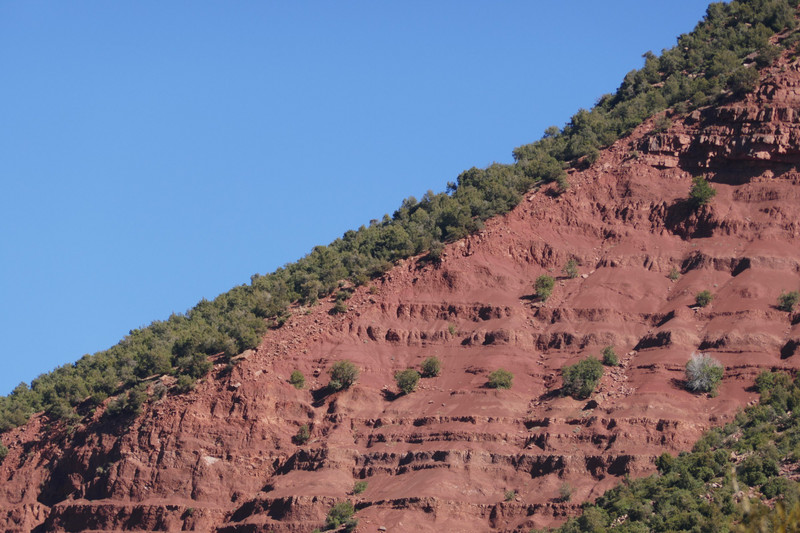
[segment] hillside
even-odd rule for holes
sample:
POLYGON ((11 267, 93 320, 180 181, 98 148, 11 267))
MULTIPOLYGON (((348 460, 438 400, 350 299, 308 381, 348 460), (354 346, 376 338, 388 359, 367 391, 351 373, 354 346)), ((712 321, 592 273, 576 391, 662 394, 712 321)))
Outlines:
MULTIPOLYGON (((582 169, 598 159, 600 151, 631 131, 649 117, 671 108, 679 114, 755 90, 761 68, 772 63, 785 50, 794 55, 800 35, 796 30, 796 0, 739 0, 726 4, 711 4, 704 18, 691 33, 679 36, 678 45, 659 56, 646 52, 644 68, 627 74, 615 94, 603 95, 591 110, 579 110, 563 128, 549 127, 539 141, 515 148, 513 165, 493 164, 484 169, 471 168, 459 175, 456 182, 448 182, 446 192, 406 198, 392 216, 348 232, 327 246, 316 246, 308 255, 267 275, 253 275, 249 284, 238 286, 210 301, 202 300, 190 310, 134 330, 109 349, 83 357, 16 387, 9 396, 0 396, 0 433, 25 423, 32 414, 44 411, 51 420, 77 425, 111 396, 115 398, 107 413, 135 414, 148 397, 144 389, 150 376, 168 374, 178 379, 169 392, 185 392, 210 370, 209 358, 223 357, 226 362, 246 350, 257 347, 266 329, 280 327, 290 314, 292 302, 310 305, 335 292, 339 299, 348 297, 348 286, 360 286, 388 271, 397 261, 427 252, 430 260, 437 261, 443 245, 479 231, 487 219, 515 208, 530 189, 555 180, 561 191, 570 186, 564 169, 582 169)), ((669 122, 662 117, 657 127, 663 130, 669 122)))
MULTIPOLYGON (((789 50, 761 69, 752 91, 724 91, 710 104, 658 113, 603 150, 583 150, 561 178, 525 193, 516 207, 437 251, 438 260, 423 252, 401 260, 380 276, 359 285, 347 283, 342 299, 320 289, 320 304, 296 300, 280 320, 241 355, 217 354, 213 368, 183 394, 167 391, 179 378, 159 372, 141 376, 137 391, 151 400, 139 410, 103 399, 99 410, 75 401, 78 423, 41 413, 1 436, 9 451, 0 467, 0 526, 9 531, 192 530, 238 532, 306 532, 322 525, 335 502, 349 499, 357 505, 358 530, 521 531, 558 524, 622 480, 654 473, 656 456, 689 450, 704 430, 731 420, 739 409, 757 400, 753 382, 763 368, 796 370, 800 331, 798 315, 777 309, 778 295, 800 288, 800 66, 789 50), (607 368, 596 391, 584 401, 561 395, 560 369, 587 356, 598 357, 605 346, 613 346, 622 364, 607 368), (696 350, 710 354, 726 366, 717 396, 687 392, 683 384, 685 363, 696 350), (440 376, 422 379, 416 392, 399 396, 393 375, 432 356, 442 360, 440 376), (361 373, 354 385, 336 393, 326 388, 332 363, 350 359, 361 373), (695 207, 688 199, 694 176, 707 178, 717 194, 706 206, 695 207), (487 388, 488 374, 502 367, 514 375, 510 390, 487 388), (534 281, 543 274, 557 278, 552 294, 545 302, 534 296, 534 281), (714 297, 708 307, 695 306, 695 294, 708 289, 714 297), (296 369, 305 376, 305 388, 295 388, 288 380, 296 369), (294 439, 303 424, 311 430, 305 443, 294 439), (562 272, 571 259, 578 265, 575 278, 562 272), (367 482, 364 492, 352 494, 357 481, 367 482), (113 403, 117 417, 103 416, 113 403)), ((516 152, 522 164, 531 161, 524 146, 516 152)))

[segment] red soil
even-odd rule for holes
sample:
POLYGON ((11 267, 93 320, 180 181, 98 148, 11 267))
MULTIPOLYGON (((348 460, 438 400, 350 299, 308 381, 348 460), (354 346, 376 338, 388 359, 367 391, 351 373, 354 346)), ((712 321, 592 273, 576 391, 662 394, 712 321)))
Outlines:
POLYGON ((225 375, 221 365, 190 394, 157 400, 126 430, 96 422, 73 432, 47 426, 43 415, 2 437, 11 452, 0 468, 0 528, 10 531, 181 530, 240 532, 307 532, 321 525, 333 502, 348 498, 358 505, 359 531, 511 531, 556 524, 626 476, 642 476, 654 472, 653 457, 689 449, 704 429, 723 422, 757 396, 750 388, 760 368, 797 368, 800 318, 775 308, 779 293, 800 288, 800 121, 800 68, 796 63, 771 69, 755 95, 679 119, 664 133, 654 133, 652 120, 607 150, 590 168, 570 175, 571 190, 555 198, 545 189, 531 193, 512 213, 489 221, 483 231, 447 247, 441 265, 425 264, 416 258, 402 262, 372 286, 356 289, 345 315, 328 315, 333 302, 295 311, 285 327, 267 333, 262 344, 225 375), (559 396, 560 368, 588 355, 598 357, 605 345, 614 345, 622 364, 607 371, 588 402, 559 396), (693 351, 707 351, 725 365, 725 376, 717 398, 684 391, 683 367, 693 351), (416 393, 395 398, 394 372, 418 365, 431 355, 444 362, 441 376, 422 380, 416 393), (339 359, 350 359, 362 370, 352 389, 324 396, 328 367, 339 359), (719 192, 710 205, 694 213, 686 201, 692 176, 703 173, 719 192), (558 277, 552 297, 543 305, 531 298, 534 279, 545 272, 558 277), (511 391, 486 389, 487 374, 501 366, 515 374, 511 391), (694 294, 707 288, 716 296, 709 307, 693 308, 694 294), (295 368, 307 375, 307 390, 295 390, 287 381, 295 368), (311 440, 300 447, 291 441, 301 424, 311 425, 311 440), (581 263, 579 277, 569 280, 560 271, 573 256, 581 263), (354 481, 368 481, 366 492, 352 496, 354 481), (571 486, 571 502, 559 501, 559 488, 571 486), (673 266, 683 273, 676 282, 667 277, 673 266))

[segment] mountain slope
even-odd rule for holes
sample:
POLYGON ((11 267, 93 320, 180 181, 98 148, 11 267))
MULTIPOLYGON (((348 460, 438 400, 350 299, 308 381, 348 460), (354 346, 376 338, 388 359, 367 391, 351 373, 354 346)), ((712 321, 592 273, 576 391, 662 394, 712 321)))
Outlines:
MULTIPOLYGON (((522 529, 556 523, 627 475, 638 476, 654 471, 653 457, 690 448, 703 429, 724 421, 757 396, 750 386, 761 367, 797 368, 795 352, 800 340, 797 317, 775 308, 779 293, 800 287, 800 175, 796 170, 800 148, 800 71, 797 62, 786 58, 765 72, 756 93, 683 116, 673 115, 669 128, 656 116, 600 154, 589 169, 569 172, 570 189, 560 196, 547 187, 531 193, 508 215, 489 220, 482 231, 446 247, 439 264, 414 258, 401 262, 371 286, 355 288, 344 314, 329 314, 333 301, 299 310, 231 368, 220 362, 192 393, 156 399, 126 425, 97 413, 87 426, 48 425, 47 416, 39 415, 2 438, 10 450, 0 469, 0 521, 7 530, 136 530, 305 531, 322 526, 333 502, 349 498, 357 504, 360 529, 481 531, 522 529), (621 367, 607 369, 595 394, 583 402, 559 395, 561 367, 600 351, 611 344, 621 356, 621 367), (709 352, 727 367, 718 397, 688 393, 683 387, 683 368, 691 352, 709 352), (393 374, 433 355, 442 360, 442 375, 422 380, 417 392, 397 397, 393 374), (332 394, 325 390, 329 365, 344 358, 353 361, 362 373, 354 387, 332 394), (707 176, 718 193, 708 206, 696 210, 686 201, 693 175, 707 176), (532 297, 534 280, 546 272, 559 277, 551 297, 543 304, 532 297), (515 374, 511 390, 487 389, 487 373, 502 367, 515 374), (709 289, 716 296, 709 307, 694 308, 695 293, 709 289), (294 369, 304 373, 308 389, 296 390, 287 380, 294 369), (576 279, 559 274, 571 257, 581 264, 576 279), (310 440, 300 446, 292 440, 302 424, 310 425, 310 440), (351 495, 356 480, 369 483, 363 494, 351 495), (566 486, 571 487, 571 502, 560 501, 566 486), (668 278, 672 267, 682 272, 677 282, 668 278)), ((174 377, 149 381, 150 393, 174 377)))
POLYGON ((107 413, 134 413, 147 398, 142 387, 150 376, 169 373, 179 379, 171 391, 187 390, 210 369, 208 358, 222 355, 228 359, 257 346, 266 327, 279 327, 286 319, 290 302, 310 304, 339 290, 343 281, 360 285, 386 272, 396 261, 428 251, 433 260, 440 254, 443 242, 451 242, 481 229, 483 221, 514 208, 532 186, 555 180, 561 188, 567 186, 564 168, 583 168, 598 158, 599 152, 651 116, 673 106, 679 113, 753 90, 758 79, 758 69, 773 62, 784 49, 794 53, 800 34, 794 31, 797 0, 735 0, 727 4, 711 4, 704 18, 691 33, 679 36, 677 46, 657 56, 647 52, 643 69, 630 72, 614 95, 604 95, 590 111, 580 109, 563 129, 548 127, 542 140, 514 149, 515 164, 467 170, 441 194, 426 193, 419 202, 410 196, 392 216, 345 234, 327 246, 316 246, 306 257, 264 276, 254 274, 249 285, 238 286, 210 301, 203 300, 186 313, 173 314, 170 318, 133 331, 114 346, 42 375, 28 385, 22 382, 9 396, 0 396, 0 433, 25 423, 30 415, 44 410, 51 419, 75 425, 109 396, 117 397, 107 413))
POLYGON ((530 192, 509 214, 489 219, 481 231, 444 247, 439 261, 423 255, 403 260, 377 280, 353 289, 345 307, 329 297, 316 306, 295 305, 282 327, 268 331, 254 348, 228 362, 230 354, 218 356, 211 372, 186 394, 169 393, 177 377, 155 373, 131 391, 150 399, 139 415, 135 405, 106 400, 95 413, 90 399, 76 405, 83 422, 64 423, 51 413, 34 415, 29 423, 2 435, 9 452, 0 466, 0 524, 8 531, 94 530, 305 531, 324 526, 326 512, 339 500, 355 501, 360 530, 371 531, 382 525, 392 530, 511 531, 556 524, 625 477, 652 473, 657 455, 689 449, 704 429, 723 422, 756 398, 752 383, 761 368, 795 369, 800 319, 775 307, 780 294, 800 287, 800 173, 800 63, 787 51, 762 73, 753 93, 722 93, 714 106, 653 117, 603 152, 588 152, 566 175, 566 193, 555 183, 530 192), (560 395, 560 369, 610 345, 620 354, 621 366, 607 368, 594 395, 581 401, 560 395), (683 369, 691 353, 702 349, 724 363, 725 374, 717 397, 685 391, 683 369), (440 376, 421 380, 417 392, 398 396, 393 374, 433 356, 443 361, 440 376), (344 359, 355 362, 361 376, 351 388, 333 393, 326 388, 330 365, 344 359), (687 199, 693 177, 703 175, 718 192, 708 205, 697 208, 687 199), (501 367, 515 375, 510 391, 487 388, 488 374, 501 367), (545 273, 559 278, 546 303, 534 297, 534 281, 545 273), (706 289, 715 297, 708 307, 695 307, 695 295, 706 289), (306 375, 306 389, 297 389, 288 382, 296 369, 306 375), (580 264, 576 278, 561 273, 570 259, 580 264), (303 424, 311 430, 306 443, 294 439, 303 424), (353 495, 355 481, 366 481, 366 490, 353 495))

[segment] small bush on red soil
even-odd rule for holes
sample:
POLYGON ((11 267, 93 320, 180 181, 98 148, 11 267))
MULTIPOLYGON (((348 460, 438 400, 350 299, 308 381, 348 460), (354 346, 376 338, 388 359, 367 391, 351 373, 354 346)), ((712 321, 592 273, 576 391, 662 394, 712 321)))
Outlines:
POLYGON ((563 379, 562 393, 579 400, 588 398, 594 390, 603 374, 603 367, 599 360, 592 357, 588 357, 573 365, 562 368, 562 381, 563 379))
POLYGON ((422 377, 434 377, 438 376, 441 370, 441 362, 436 356, 430 357, 424 360, 421 366, 422 372, 422 377))
POLYGON ((800 299, 800 292, 796 291, 792 291, 790 292, 781 294, 778 299, 778 308, 783 311, 792 312, 800 299))
POLYGON ((501 389, 510 389, 512 385, 513 373, 501 368, 489 374, 487 384, 490 388, 501 389))
POLYGON ((306 443, 310 438, 310 430, 307 424, 303 424, 298 430, 294 438, 295 443, 301 445, 306 443))
POLYGON ((395 378, 397 383, 398 389, 404 394, 409 394, 415 390, 420 378, 420 373, 413 369, 406 369, 395 374, 395 378))
POLYGON ((686 388, 691 391, 700 392, 706 392, 715 395, 717 387, 722 379, 724 372, 724 367, 720 362, 707 354, 699 353, 694 353, 686 365, 686 388))
POLYGON ((358 378, 359 371, 357 367, 351 362, 347 360, 342 360, 333 364, 329 371, 331 378, 329 382, 329 386, 333 391, 337 391, 348 388, 354 384, 358 378))
POLYGON ((294 370, 291 375, 289 381, 294 387, 298 389, 302 389, 305 385, 305 378, 303 374, 298 370, 294 370))
POLYGON ((701 307, 705 307, 709 305, 714 298, 714 296, 711 292, 707 290, 703 290, 696 294, 696 305, 701 307))

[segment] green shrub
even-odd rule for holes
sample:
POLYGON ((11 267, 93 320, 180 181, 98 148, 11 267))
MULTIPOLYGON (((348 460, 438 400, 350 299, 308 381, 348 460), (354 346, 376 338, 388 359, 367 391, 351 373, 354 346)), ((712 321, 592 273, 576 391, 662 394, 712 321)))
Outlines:
POLYGON ((331 314, 343 314, 347 312, 348 308, 347 303, 343 300, 337 299, 334 304, 331 310, 331 314))
POLYGON ((418 384, 420 377, 420 373, 413 369, 406 369, 395 374, 395 380, 400 391, 404 394, 408 394, 414 391, 418 384))
POLYGON ((662 454, 658 457, 656 461, 656 465, 658 470, 661 474, 668 474, 672 469, 675 464, 676 460, 672 455, 667 452, 662 452, 662 454))
POLYGON ((114 400, 109 403, 104 414, 110 417, 133 417, 141 414, 141 407, 147 399, 147 394, 143 385, 141 384, 121 394, 114 400))
POLYGON ((782 49, 781 47, 772 45, 767 43, 758 50, 758 54, 756 58, 756 66, 759 68, 763 68, 771 64, 781 55, 782 49))
POLYGON ((303 389, 305 385, 305 378, 302 372, 298 370, 294 370, 291 375, 289 381, 296 389, 303 389))
POLYGON ((572 492, 572 487, 568 483, 564 482, 559 488, 559 497, 560 501, 564 502, 568 502, 571 500, 572 492))
POLYGON ((653 131, 659 133, 667 131, 672 125, 670 118, 665 115, 661 115, 655 119, 653 131))
POLYGON ((505 501, 511 501, 515 499, 516 497, 516 491, 514 490, 509 490, 505 491, 504 496, 505 501))
POLYGON ((755 90, 760 79, 759 72, 754 68, 741 67, 734 71, 728 79, 728 88, 737 96, 742 96, 755 90))
POLYGON ((1 443, 0 444, 0 464, 2 464, 9 451, 7 447, 1 443))
POLYGON ((436 240, 431 243, 429 251, 427 256, 429 260, 435 263, 441 262, 441 258, 445 248, 443 243, 437 240, 436 240))
POLYGON ((759 486, 767 482, 768 477, 764 470, 765 467, 763 459, 760 455, 754 454, 745 458, 737 468, 737 474, 740 480, 750 486, 759 486))
POLYGON ((558 175, 555 179, 556 187, 556 191, 558 194, 562 194, 566 192, 569 188, 570 184, 566 175, 562 173, 558 175))
POLYGON ((717 191, 710 185, 708 181, 699 176, 692 179, 693 184, 690 193, 690 201, 696 209, 709 203, 712 198, 716 195, 717 191))
POLYGON ((186 393, 194 389, 197 380, 189 375, 180 375, 176 381, 175 386, 175 391, 180 394, 186 393))
POLYGON ((778 308, 783 311, 792 312, 800 299, 800 291, 792 291, 790 292, 781 294, 778 299, 778 308))
POLYGON ((65 422, 70 425, 76 423, 80 417, 66 401, 62 400, 49 404, 44 413, 52 420, 55 421, 60 420, 65 422))
POLYGON ((350 522, 355 512, 353 504, 348 501, 343 501, 337 503, 330 509, 326 518, 326 529, 335 529, 350 522))
POLYGON ((534 287, 536 295, 542 302, 546 302, 547 299, 551 296, 554 286, 555 282, 554 278, 548 275, 541 275, 536 279, 534 287))
POLYGON ((498 389, 510 389, 512 385, 513 374, 510 372, 501 368, 489 374, 487 383, 488 387, 498 389))
POLYGON ((348 388, 356 382, 359 372, 357 367, 351 362, 347 360, 342 360, 333 364, 329 371, 331 378, 328 385, 333 391, 337 391, 348 388))
MULTIPOLYGON (((345 301, 351 298, 351 297, 355 289, 349 288, 342 288, 337 292, 335 300, 340 301, 345 301)), ((342 286, 341 282, 339 286, 342 286)))
MULTIPOLYGON (((163 398, 167 394, 168 390, 167 386, 161 381, 157 381, 153 386, 152 391, 152 395, 154 399, 159 400, 163 398)), ((100 405, 98 404, 102 402, 97 402, 96 405, 100 405)))
POLYGON ((685 371, 686 377, 686 388, 691 391, 700 392, 715 393, 718 385, 722 378, 724 373, 724 368, 721 363, 707 354, 699 353, 694 353, 686 365, 685 371))
POLYGON ((774 372, 767 370, 763 370, 757 377, 755 381, 755 385, 760 395, 766 395, 771 392, 777 387, 784 389, 788 389, 791 385, 791 377, 784 372, 774 372))
POLYGON ((433 356, 425 359, 422 364, 421 367, 422 372, 421 373, 423 377, 435 377, 439 375, 441 370, 441 361, 437 357, 433 356))
POLYGON ((671 281, 677 281, 680 277, 680 272, 677 268, 673 266, 670 270, 668 277, 671 281))
POLYGON ((602 354, 603 360, 603 364, 609 366, 617 366, 619 363, 617 355, 614 350, 613 346, 606 346, 603 350, 602 354))
POLYGON ((299 445, 305 444, 310 438, 310 430, 308 424, 304 424, 300 426, 297 432, 293 438, 294 442, 299 445))
POLYGON ((588 357, 573 365, 562 368, 562 394, 567 395, 579 400, 588 398, 594 390, 603 374, 603 367, 599 360, 592 357, 588 357))
POLYGON ((360 494, 364 492, 367 488, 369 484, 365 481, 359 481, 354 484, 353 493, 356 494, 360 494))
POLYGON ((207 355, 200 353, 195 353, 175 358, 174 363, 177 375, 187 375, 193 378, 200 378, 207 374, 211 369, 213 365, 208 359, 207 355))
POLYGON ((610 521, 608 515, 604 510, 597 507, 589 507, 583 511, 580 517, 577 518, 577 523, 581 532, 597 532, 606 531, 610 521))
POLYGON ((577 260, 573 258, 568 260, 563 269, 564 274, 571 279, 573 279, 577 277, 579 273, 578 268, 579 264, 577 260))
POLYGON ((760 488, 765 497, 771 499, 783 495, 789 491, 793 483, 793 481, 783 477, 772 477, 760 488))
POLYGON ((695 297, 696 305, 701 307, 705 307, 709 305, 714 298, 714 296, 709 290, 704 290, 697 293, 695 297))

